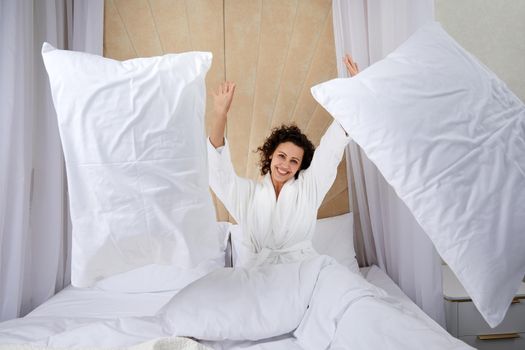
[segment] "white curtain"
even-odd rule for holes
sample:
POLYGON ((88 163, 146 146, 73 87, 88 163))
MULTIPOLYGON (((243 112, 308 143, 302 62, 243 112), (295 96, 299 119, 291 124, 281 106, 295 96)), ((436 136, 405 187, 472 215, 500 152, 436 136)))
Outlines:
POLYGON ((51 100, 49 86, 40 53, 43 40, 59 48, 73 48, 98 54, 102 53, 103 0, 78 1, 70 0, 2 0, 0 6, 0 104, 0 321, 23 316, 69 283, 70 232, 68 218, 65 170, 55 113, 51 100))
MULTIPOLYGON (((356 253, 361 264, 376 264, 386 272, 416 304, 441 325, 444 325, 444 310, 441 275, 441 261, 429 239, 417 223, 410 212, 376 168, 357 145, 352 142, 347 149, 347 165, 349 177, 350 200, 353 206, 356 237, 356 253)), ((382 59, 404 41, 421 25, 434 18, 434 0, 333 0, 334 33, 337 57, 341 58, 346 53, 351 53, 362 70, 377 61, 382 59)), ((346 73, 343 63, 338 61, 338 72, 340 77, 345 77, 346 73)))

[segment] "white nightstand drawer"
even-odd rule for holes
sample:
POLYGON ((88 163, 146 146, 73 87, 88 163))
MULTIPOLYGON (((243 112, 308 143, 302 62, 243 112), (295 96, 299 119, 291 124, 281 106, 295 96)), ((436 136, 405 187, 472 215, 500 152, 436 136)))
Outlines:
POLYGON ((511 304, 505 318, 499 326, 493 329, 485 322, 481 315, 477 310, 472 302, 461 302, 457 303, 458 307, 458 336, 474 336, 482 334, 505 333, 510 333, 514 332, 521 333, 525 333, 525 299, 518 299, 520 302, 511 304))
POLYGON ((519 334, 517 338, 508 339, 486 340, 482 340, 475 336, 470 336, 460 337, 459 339, 472 346, 479 350, 521 350, 525 349, 525 334, 519 334))

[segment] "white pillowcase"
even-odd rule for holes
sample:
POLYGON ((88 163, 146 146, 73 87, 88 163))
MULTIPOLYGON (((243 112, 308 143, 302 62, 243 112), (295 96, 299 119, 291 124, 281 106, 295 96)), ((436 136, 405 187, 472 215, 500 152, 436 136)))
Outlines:
POLYGON ((211 53, 194 52, 128 60, 122 62, 84 53, 58 50, 45 42, 42 49, 42 54, 49 77, 66 164, 73 235, 72 250, 72 285, 79 287, 86 287, 103 278, 153 264, 175 266, 183 268, 194 266, 223 255, 215 230, 215 213, 208 188, 204 123, 205 99, 205 77, 213 59, 211 53))
POLYGON ((351 79, 337 79, 320 84, 311 89, 314 97, 346 130, 360 146, 405 203, 433 242, 442 257, 456 274, 484 318, 493 327, 500 323, 525 273, 525 106, 492 72, 462 48, 436 23, 430 23, 419 30, 394 52, 351 79))
MULTIPOLYGON (((353 220, 352 212, 341 215, 317 220, 314 235, 312 239, 312 244, 315 250, 320 254, 331 256, 340 264, 347 267, 354 272, 360 273, 354 247, 353 220)), ((246 260, 245 253, 248 248, 243 245, 243 233, 241 225, 232 225, 230 229, 232 242, 232 246, 233 266, 242 265, 242 262, 246 260)))

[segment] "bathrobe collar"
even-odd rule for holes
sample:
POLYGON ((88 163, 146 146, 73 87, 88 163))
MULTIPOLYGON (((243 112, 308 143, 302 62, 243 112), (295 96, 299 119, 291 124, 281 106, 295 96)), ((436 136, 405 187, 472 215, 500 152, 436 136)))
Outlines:
MULTIPOLYGON (((275 193, 275 189, 272 181, 270 172, 269 172, 264 175, 263 180, 264 186, 267 187, 269 186, 272 190, 274 202, 278 200, 275 193)), ((292 178, 285 182, 281 190, 280 194, 281 196, 286 189, 294 184, 296 180, 294 176, 292 178)))

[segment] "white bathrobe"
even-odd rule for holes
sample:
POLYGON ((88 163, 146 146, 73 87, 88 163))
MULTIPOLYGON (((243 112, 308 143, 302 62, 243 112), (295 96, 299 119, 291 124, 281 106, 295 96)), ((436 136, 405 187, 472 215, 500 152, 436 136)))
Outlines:
POLYGON ((341 160, 346 145, 350 139, 335 120, 327 130, 315 152, 309 168, 300 172, 298 179, 290 179, 284 184, 277 200, 269 172, 261 181, 254 181, 236 176, 231 160, 228 142, 225 139, 225 146, 217 149, 208 141, 209 179, 211 188, 237 222, 242 228, 243 261, 238 261, 239 265, 246 266, 297 261, 317 254, 313 248, 311 242, 315 227, 318 209, 336 177, 338 164, 341 160))

